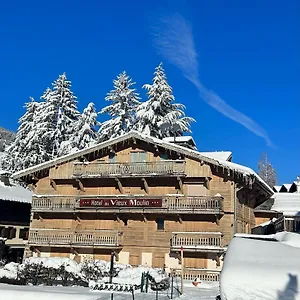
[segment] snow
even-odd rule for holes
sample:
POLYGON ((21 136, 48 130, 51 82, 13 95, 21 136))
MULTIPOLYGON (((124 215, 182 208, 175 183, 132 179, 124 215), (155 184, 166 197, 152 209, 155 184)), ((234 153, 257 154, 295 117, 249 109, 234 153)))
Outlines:
POLYGON ((274 185, 276 186, 273 186, 273 189, 277 192, 279 192, 281 188, 282 187, 278 185, 274 185))
MULTIPOLYGON (((111 299, 111 293, 109 292, 93 291, 88 288, 80 287, 64 287, 58 286, 54 287, 48 286, 16 286, 4 284, 0 284, 0 291, 1 299, 10 300, 51 300, 55 297, 55 300, 106 300, 111 299)), ((193 286, 191 282, 185 282, 184 287, 184 295, 176 299, 187 300, 215 300, 215 298, 219 293, 218 283, 207 283, 203 282, 196 287, 193 286)), ((145 293, 135 292, 135 300, 151 300, 155 299, 155 293, 145 293)), ((114 300, 132 300, 132 295, 128 293, 114 293, 114 300)), ((170 295, 163 294, 159 296, 159 300, 166 300, 170 299, 170 295)))
POLYGON ((118 75, 116 80, 113 79, 114 89, 109 92, 105 98, 106 101, 110 101, 110 104, 102 109, 99 114, 106 114, 110 116, 110 119, 102 123, 99 130, 100 140, 107 140, 119 136, 121 136, 128 132, 133 128, 135 121, 135 112, 137 108, 140 103, 139 101, 140 99, 139 95, 133 87, 135 84, 129 76, 128 76, 125 71, 118 75))
MULTIPOLYGON (((110 299, 111 292, 93 290, 89 288, 80 287, 44 286, 17 286, 4 284, 0 284, 0 291, 1 299, 14 300, 30 300, 34 299, 41 300, 47 300, 55 298, 57 300, 105 300, 110 299)), ((119 267, 121 271, 119 272, 118 276, 113 278, 113 283, 128 284, 140 284, 141 280, 141 276, 143 272, 149 272, 158 282, 166 276, 161 273, 161 269, 155 269, 144 267, 138 267, 134 268, 129 265, 121 265, 115 264, 115 267, 119 267)), ((207 300, 214 299, 219 293, 219 286, 218 282, 208 282, 200 281, 196 288, 191 281, 184 281, 184 295, 179 299, 186 300, 207 300)), ((27 259, 27 263, 41 263, 45 266, 57 268, 63 264, 69 272, 79 274, 80 265, 68 258, 54 258, 31 258, 27 259)), ((16 278, 18 268, 22 267, 19 264, 11 263, 0 269, 0 277, 4 276, 8 278, 16 278)), ((153 300, 156 292, 141 293, 138 289, 135 293, 135 300, 153 300)), ((132 295, 127 292, 114 292, 114 300, 132 300, 132 295)), ((159 292, 159 300, 165 300, 170 299, 167 291, 159 292)), ((109 271, 110 263, 103 261, 97 261, 103 268, 103 270, 109 271)), ((181 285, 178 277, 175 281, 177 286, 181 285)), ((90 288, 96 283, 91 281, 90 288)), ((108 280, 108 278, 103 278, 102 281, 108 280)))
POLYGON ((19 264, 17 263, 12 262, 8 264, 7 264, 2 268, 0 268, 0 277, 5 277, 10 279, 14 279, 18 276, 17 275, 19 264))
POLYGON ((27 203, 31 203, 33 193, 29 190, 22 187, 14 183, 11 183, 11 186, 5 186, 3 182, 0 181, 0 200, 14 201, 19 202, 27 203))
POLYGON ((276 193, 273 195, 274 201, 274 203, 271 209, 279 212, 283 212, 286 215, 290 214, 293 215, 296 213, 300 212, 300 193, 276 193))
POLYGON ((186 132, 190 132, 190 123, 196 121, 192 118, 186 117, 184 112, 185 106, 178 103, 174 103, 175 99, 172 89, 168 82, 168 81, 161 62, 155 69, 152 83, 143 85, 143 88, 146 89, 148 97, 147 101, 142 103, 137 107, 136 114, 136 120, 135 129, 143 133, 160 138, 179 136, 181 136, 186 132))
POLYGON ((300 274, 300 234, 281 232, 270 236, 236 235, 229 245, 228 248, 220 277, 220 285, 222 300, 239 300, 237 299, 250 300, 256 299, 265 300, 272 300, 276 299, 281 300, 300 300, 300 294, 298 289, 300 274))
POLYGON ((215 151, 213 152, 199 152, 201 155, 209 157, 215 159, 221 160, 228 161, 230 160, 232 156, 232 152, 228 151, 215 151))

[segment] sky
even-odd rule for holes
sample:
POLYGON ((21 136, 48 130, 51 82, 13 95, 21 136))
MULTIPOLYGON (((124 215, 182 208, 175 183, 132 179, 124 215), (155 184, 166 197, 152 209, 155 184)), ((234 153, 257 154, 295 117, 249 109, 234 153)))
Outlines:
POLYGON ((192 134, 200 151, 233 151, 233 161, 257 169, 257 163, 263 152, 267 152, 270 161, 277 171, 278 184, 290 183, 300 175, 300 32, 300 1, 255 0, 249 1, 220 0, 200 1, 196 0, 110 1, 78 1, 74 0, 30 1, 15 0, 11 1, 2 1, 0 9, 0 89, 1 93, 0 126, 16 131, 19 117, 24 113, 23 105, 31 96, 38 100, 45 90, 64 71, 72 82, 72 90, 78 98, 78 105, 81 112, 89 102, 94 102, 98 111, 106 104, 104 100, 106 93, 113 88, 112 81, 123 69, 132 77, 143 101, 147 99, 142 84, 151 83, 155 66, 162 62, 177 102, 186 105, 186 114, 198 121, 192 124, 192 134))

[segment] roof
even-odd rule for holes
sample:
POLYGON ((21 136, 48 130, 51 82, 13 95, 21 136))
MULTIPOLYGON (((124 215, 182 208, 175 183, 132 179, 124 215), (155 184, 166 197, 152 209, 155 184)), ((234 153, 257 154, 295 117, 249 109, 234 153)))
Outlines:
POLYGON ((279 192, 281 188, 281 187, 282 186, 277 185, 273 186, 274 193, 275 192, 279 192))
POLYGON ((5 186, 3 182, 0 182, 0 200, 11 201, 27 203, 31 203, 32 195, 33 193, 29 190, 21 186, 14 183, 13 183, 9 186, 5 186))
POLYGON ((213 158, 214 159, 219 159, 223 160, 230 161, 232 157, 232 152, 230 151, 216 151, 214 152, 200 152, 202 155, 213 158))
POLYGON ((271 210, 274 203, 274 198, 272 197, 268 199, 264 202, 255 208, 255 211, 262 211, 271 210))
POLYGON ((192 141, 195 144, 193 137, 189 136, 181 136, 177 137, 167 137, 163 138, 163 141, 172 142, 188 142, 192 141))
POLYGON ((123 135, 100 143, 78 151, 74 153, 71 153, 49 161, 31 167, 17 172, 12 175, 13 178, 18 179, 34 173, 75 159, 83 156, 92 152, 103 149, 117 143, 122 142, 129 139, 137 139, 154 145, 163 147, 169 150, 174 151, 197 160, 239 173, 241 176, 246 177, 249 182, 258 182, 266 192, 270 195, 274 194, 273 193, 272 189, 250 168, 241 165, 217 158, 210 157, 202 154, 201 152, 184 147, 177 144, 168 142, 160 139, 145 135, 136 131, 132 131, 128 133, 123 135))
POLYGON ((247 300, 258 299, 262 300, 279 299, 284 300, 291 299, 300 299, 298 279, 300 278, 300 235, 296 233, 281 232, 273 235, 236 235, 229 244, 220 277, 220 291, 222 299, 242 299, 247 300))
POLYGON ((274 199, 274 203, 271 210, 275 210, 281 212, 285 214, 290 214, 294 215, 296 213, 300 212, 300 193, 275 193, 272 198, 274 199))

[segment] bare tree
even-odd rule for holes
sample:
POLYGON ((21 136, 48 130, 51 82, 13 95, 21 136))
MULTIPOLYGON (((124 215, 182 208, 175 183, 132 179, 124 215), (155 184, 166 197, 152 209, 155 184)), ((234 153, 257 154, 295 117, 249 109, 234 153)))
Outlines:
POLYGON ((258 163, 258 173, 261 178, 271 187, 272 187, 275 185, 276 185, 277 178, 276 171, 271 164, 268 159, 267 153, 263 153, 258 163))

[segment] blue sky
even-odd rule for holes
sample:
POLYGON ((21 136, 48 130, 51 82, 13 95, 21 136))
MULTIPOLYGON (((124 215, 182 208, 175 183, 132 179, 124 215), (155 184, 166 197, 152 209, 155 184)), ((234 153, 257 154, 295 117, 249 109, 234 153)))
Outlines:
POLYGON ((99 111, 103 107, 105 94, 112 88, 112 78, 125 69, 136 83, 143 100, 146 96, 140 86, 151 81, 154 68, 162 60, 177 101, 187 105, 186 113, 198 121, 192 125, 193 135, 201 151, 232 150, 234 161, 257 169, 257 162, 262 152, 267 151, 271 162, 277 170, 279 183, 292 182, 300 173, 300 81, 300 1, 282 1, 230 1, 200 1, 196 0, 178 1, 155 0, 151 1, 24 1, 18 0, 1 2, 0 19, 1 53, 0 58, 0 81, 1 97, 0 126, 13 130, 17 129, 17 120, 24 112, 23 106, 30 95, 37 99, 59 74, 66 72, 73 85, 73 91, 78 97, 81 110, 92 100, 99 111), (197 88, 174 62, 166 57, 153 41, 153 34, 166 31, 166 24, 162 20, 172 21, 174 14, 179 14, 189 27, 196 52, 198 79, 208 92, 212 91, 229 105, 250 118, 265 130, 273 146, 268 146, 266 140, 224 115, 208 104, 197 88))

